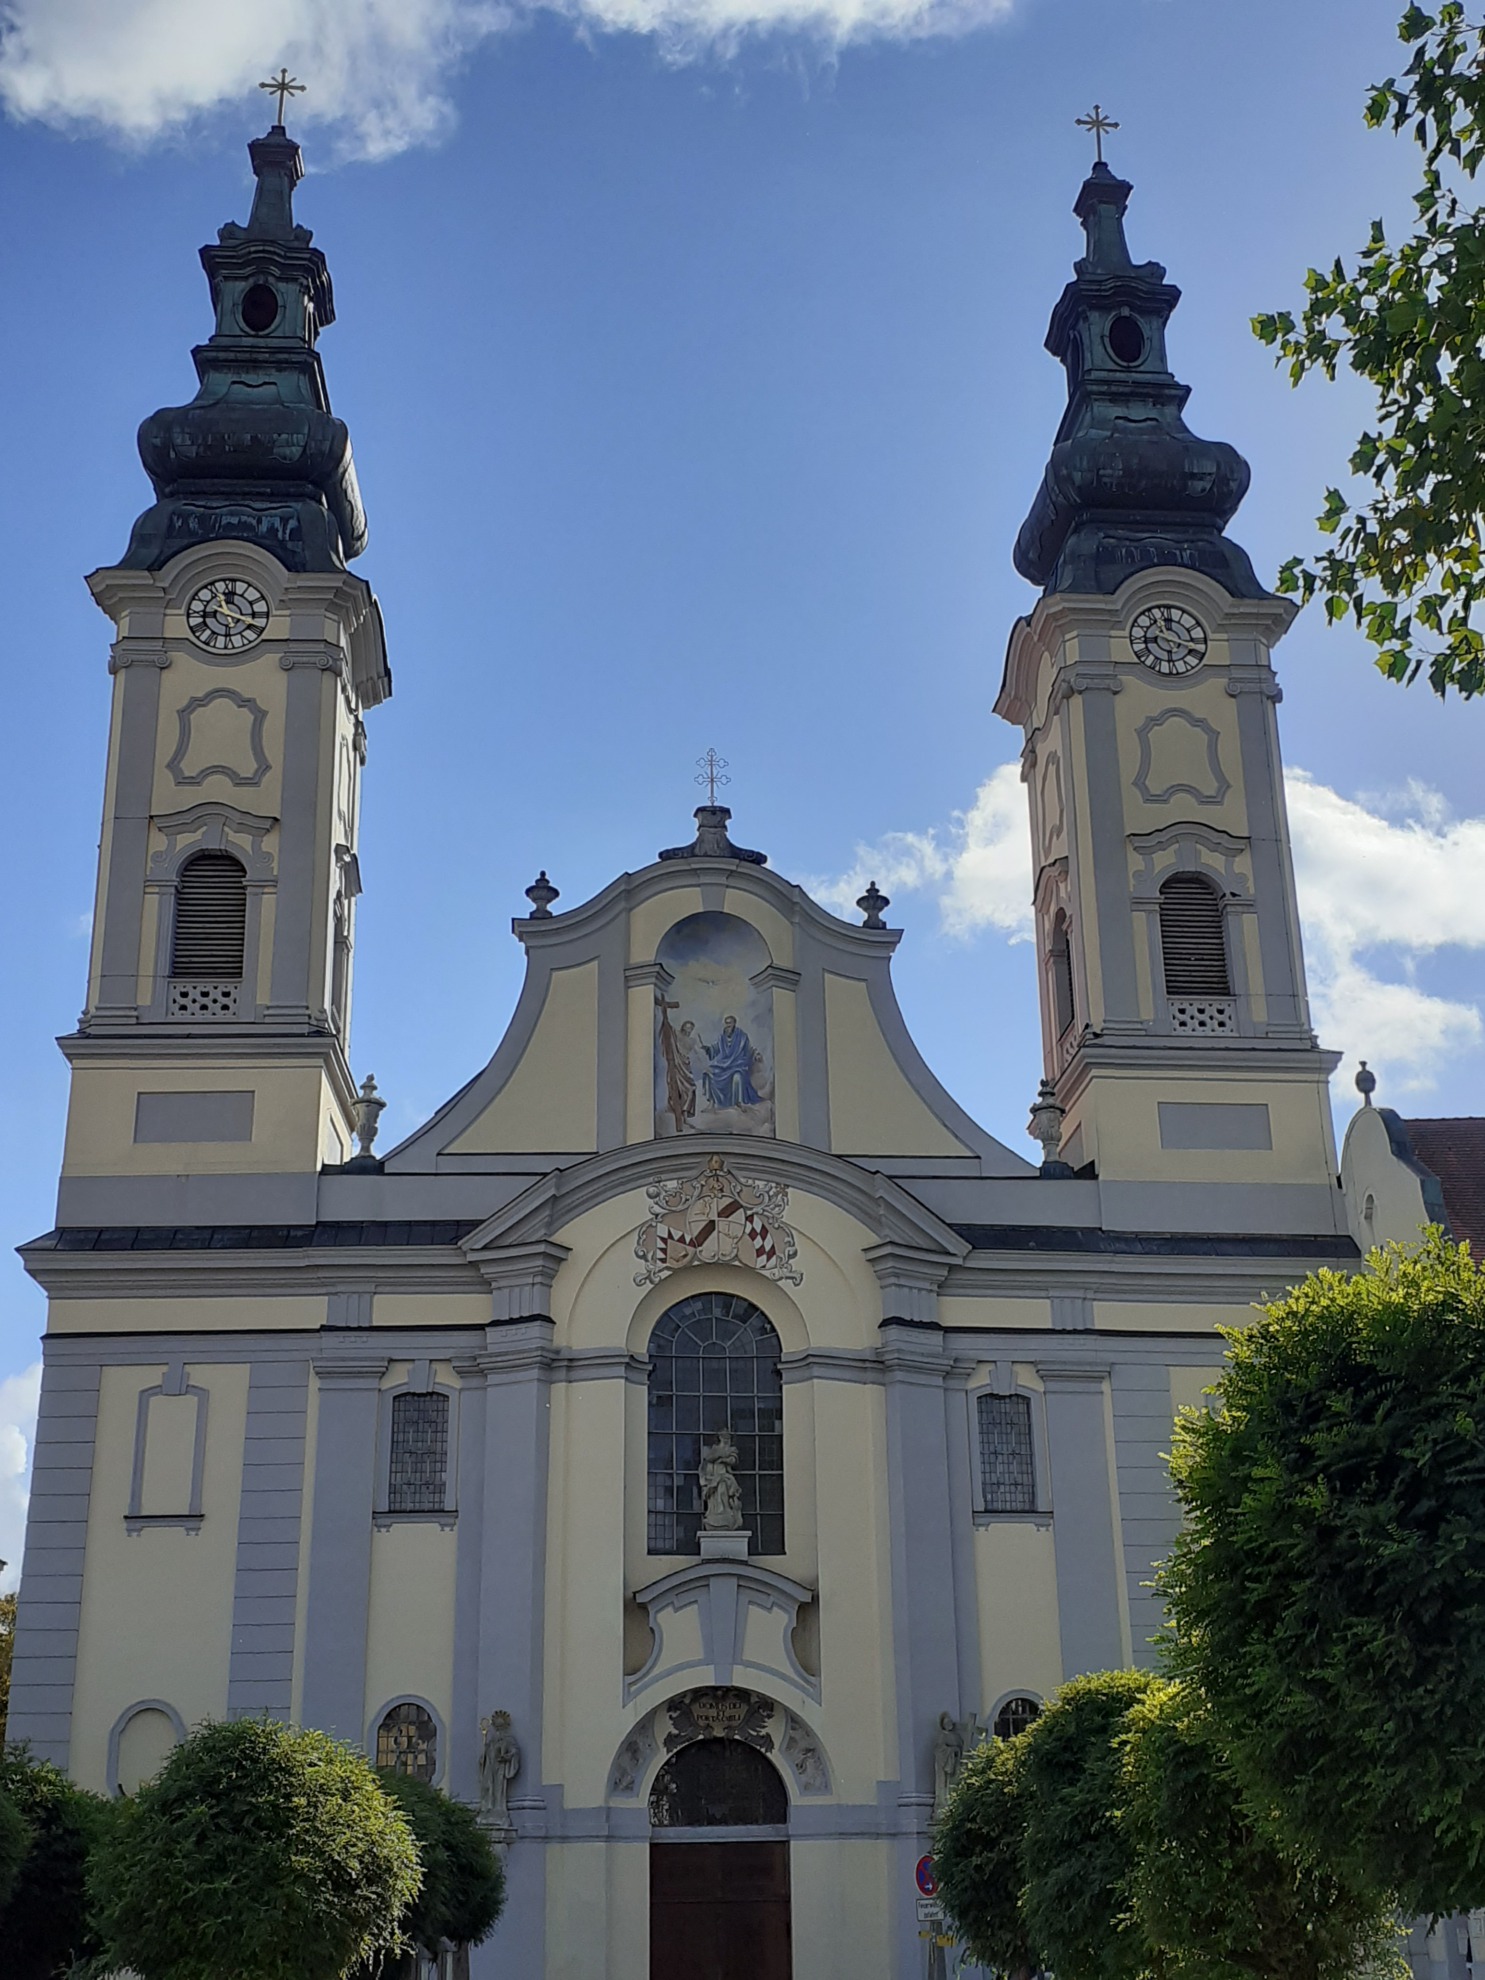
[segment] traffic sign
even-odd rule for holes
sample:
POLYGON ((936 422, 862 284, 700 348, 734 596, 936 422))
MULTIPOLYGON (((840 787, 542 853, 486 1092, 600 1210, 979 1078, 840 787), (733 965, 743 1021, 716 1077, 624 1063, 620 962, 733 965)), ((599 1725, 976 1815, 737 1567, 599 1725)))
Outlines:
POLYGON ((915 1880, 919 1891, 923 1896, 931 1898, 937 1895, 938 1886, 934 1870, 932 1854, 926 1854, 917 1861, 915 1872, 915 1880))
POLYGON ((943 1902, 936 1898, 919 1897, 917 1901, 917 1917, 920 1924, 943 1919, 945 1915, 943 1902))

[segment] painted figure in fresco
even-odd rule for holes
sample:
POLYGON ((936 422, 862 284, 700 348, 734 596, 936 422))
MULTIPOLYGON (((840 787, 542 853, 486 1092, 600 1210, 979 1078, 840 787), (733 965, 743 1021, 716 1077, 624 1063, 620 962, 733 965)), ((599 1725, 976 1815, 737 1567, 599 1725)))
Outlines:
POLYGON ((709 1064, 706 1077, 709 1101, 716 1109, 756 1105, 761 1098, 752 1084, 753 1050, 748 1035, 739 1028, 735 1015, 727 1015, 724 1020, 721 1034, 716 1044, 706 1048, 709 1064))
POLYGON ((692 1055, 702 1049, 692 1021, 685 1020, 678 1033, 669 1015, 680 1007, 657 993, 656 1004, 659 1015, 659 1035, 665 1071, 667 1108, 679 1134, 695 1113, 698 1082, 692 1055))
POLYGON ((742 1492, 734 1473, 740 1455, 729 1430, 723 1429, 714 1445, 703 1447, 699 1476, 703 1505, 703 1528, 709 1531, 736 1531, 741 1528, 743 1517, 742 1492))

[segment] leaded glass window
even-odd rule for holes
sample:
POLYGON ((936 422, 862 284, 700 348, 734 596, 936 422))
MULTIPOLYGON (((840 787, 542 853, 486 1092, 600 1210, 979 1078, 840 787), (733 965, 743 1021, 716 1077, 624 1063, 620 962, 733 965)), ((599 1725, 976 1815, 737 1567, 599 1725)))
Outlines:
POLYGON ((390 1464, 387 1503, 389 1512, 442 1511, 447 1504, 450 1397, 443 1391, 401 1392, 392 1399, 390 1464))
POLYGON ((1030 1398, 1022 1395, 1001 1396, 983 1393, 977 1400, 983 1509, 990 1512, 1031 1512, 1036 1506, 1030 1398))
POLYGON ((739 1454, 735 1474, 742 1491, 744 1527, 751 1533, 751 1552, 773 1556, 784 1552, 784 1520, 781 1349, 777 1334, 765 1315, 744 1298, 729 1294, 703 1293, 687 1297, 660 1317, 650 1341, 648 1483, 648 1551, 662 1555, 698 1553, 702 1518, 699 1471, 703 1441, 712 1442, 722 1429, 730 1432, 739 1454))
POLYGON ((1002 1705, 995 1718, 993 1730, 998 1739, 1011 1739, 1026 1731, 1040 1714, 1041 1707, 1038 1701, 1028 1696, 1022 1695, 1010 1698, 1002 1705))
POLYGON ((392 1706, 383 1718, 377 1730, 376 1747, 376 1764, 379 1769, 403 1773, 432 1784, 437 1772, 437 1727, 432 1715, 423 1707, 411 1701, 392 1706))

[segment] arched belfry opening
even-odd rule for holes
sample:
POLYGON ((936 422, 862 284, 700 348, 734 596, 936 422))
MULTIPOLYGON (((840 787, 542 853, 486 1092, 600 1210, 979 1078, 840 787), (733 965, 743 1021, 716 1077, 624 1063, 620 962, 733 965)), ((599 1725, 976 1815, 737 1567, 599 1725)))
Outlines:
POLYGON ((792 1971, 787 1792, 780 1774, 764 1754, 741 1739, 706 1738, 684 1746, 663 1763, 650 1794, 650 1980, 788 1980, 792 1971))

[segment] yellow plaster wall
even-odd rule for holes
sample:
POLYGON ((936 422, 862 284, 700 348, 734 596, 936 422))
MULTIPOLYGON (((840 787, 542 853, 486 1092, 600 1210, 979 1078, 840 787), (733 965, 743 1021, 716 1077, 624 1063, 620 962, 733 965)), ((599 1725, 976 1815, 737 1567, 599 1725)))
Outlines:
POLYGON ((772 1001, 774 1036, 774 1102, 776 1135, 780 1141, 797 1142, 801 1139, 799 1085, 798 1012, 796 993, 791 989, 776 985, 772 1001))
POLYGON ((1051 1329, 1050 1299, 1042 1298, 945 1296, 941 1295, 939 1301, 939 1319, 943 1327, 1033 1329, 1051 1329))
POLYGON ((983 1693, 987 1707, 1006 1694, 1022 1690, 1047 1699, 1062 1681, 1054 1537, 1050 1522, 998 1520, 977 1526, 974 1539, 983 1693))
POLYGON ((1356 1241, 1365 1249, 1391 1241, 1416 1242, 1428 1216, 1419 1177, 1393 1154, 1384 1121, 1376 1108, 1361 1108, 1353 1117, 1345 1133, 1342 1172, 1346 1185, 1349 1226, 1356 1241), (1369 1223, 1364 1214, 1369 1196, 1375 1212, 1369 1223))
POLYGON ((324 1295, 242 1296, 211 1299, 195 1295, 183 1297, 51 1298, 47 1329, 53 1333, 143 1333, 312 1330, 324 1325, 326 1305, 324 1295))
POLYGON ((541 1013, 522 1057, 494 1100, 445 1151, 456 1154, 585 1151, 597 1147, 597 1035, 598 963, 594 961, 552 972, 541 1013))
MULTIPOLYGON (((261 816, 279 816, 282 802, 282 768, 285 754, 284 713, 288 677, 273 652, 259 648, 255 658, 227 667, 207 665, 193 642, 176 647, 162 681, 152 811, 157 815, 174 813, 203 802, 220 801, 261 816), (260 783, 244 787, 222 772, 208 775, 199 783, 179 784, 167 767, 180 739, 179 713, 187 704, 226 688, 263 708, 266 715, 260 742, 269 766, 260 783)), ((214 702, 194 717, 192 731, 199 745, 190 752, 193 765, 203 760, 202 742, 208 742, 218 729, 235 739, 247 726, 231 703, 214 702)), ((230 758, 235 762, 241 752, 234 750, 230 758)))
POLYGON ((322 1069, 316 1064, 274 1065, 265 1041, 265 1062, 169 1065, 122 1057, 111 1064, 80 1064, 73 1067, 63 1165, 63 1175, 294 1174, 319 1170, 325 1112, 332 1104, 322 1069), (198 1143, 133 1141, 139 1092, 248 1091, 255 1093, 251 1141, 198 1143))
POLYGON ((892 1887, 899 1872, 891 1843, 866 1838, 847 1840, 790 1841, 792 1934, 795 1947, 809 1952, 808 1963, 797 1961, 796 1973, 815 1972, 824 1980, 864 1980, 887 1973, 892 1887))
POLYGON ((961 1155, 970 1152, 934 1115, 909 1082, 892 1055, 871 1008, 866 982, 825 972, 825 992, 831 1145, 838 1154, 961 1155))
POLYGON ((1105 1179, 1227 1183, 1312 1183, 1333 1187, 1335 1167, 1326 1081, 1319 1073, 1289 1079, 1251 1074, 1236 1066, 1231 1078, 1183 1077, 1176 1073, 1102 1072, 1093 1075, 1078 1110, 1082 1119, 1096 1118, 1098 1171, 1105 1179), (1160 1146, 1159 1102, 1267 1104, 1272 1150, 1170 1150, 1160 1146))
MULTIPOLYGON (((896 1777, 898 1763, 894 1709, 895 1689, 891 1648, 885 1403, 882 1389, 876 1385, 817 1380, 814 1389, 821 1663, 831 1677, 816 1718, 831 1765, 835 1798, 850 1803, 874 1802, 877 1780, 896 1777)), ((790 1393, 786 1392, 786 1438, 790 1393)))
MULTIPOLYGON (((1207 828, 1246 838, 1249 830, 1234 701, 1226 694, 1227 642, 1218 635, 1197 677, 1179 690, 1144 671, 1122 677, 1123 691, 1114 699, 1121 782, 1125 794, 1126 828, 1131 833, 1145 833, 1192 820, 1207 828), (1219 761, 1230 785, 1221 803, 1197 803, 1186 791, 1163 802, 1146 802, 1135 785, 1140 756, 1138 730, 1150 718, 1174 709, 1208 723, 1217 732, 1219 761)), ((1206 753, 1204 744, 1195 752, 1198 784, 1206 785, 1206 753)), ((1123 658, 1134 658, 1125 640, 1123 658)))
POLYGON ((412 1294, 378 1291, 373 1302, 373 1325, 392 1327, 422 1327, 485 1326, 490 1320, 490 1295, 483 1291, 464 1293, 412 1294))
POLYGON ((126 1531, 139 1394, 160 1382, 164 1364, 103 1369, 86 1542, 70 1770, 79 1785, 105 1791, 108 1732, 128 1706, 155 1698, 173 1705, 187 1726, 225 1713, 249 1369, 238 1364, 187 1365, 187 1380, 209 1392, 209 1407, 200 1532, 164 1527, 130 1535, 126 1531))
POLYGON ((629 917, 629 963, 640 964, 653 961, 664 933, 677 922, 702 910, 702 895, 699 886, 679 886, 634 904, 629 917))
MULTIPOLYGON (((1093 1301, 1094 1329, 1142 1333, 1165 1332, 1178 1335, 1211 1334, 1219 1327, 1240 1327, 1250 1323, 1254 1316, 1254 1308, 1247 1304, 1202 1304, 1174 1301, 1106 1299, 1093 1301)), ((1283 1289, 1276 1275, 1275 1294, 1283 1289)))
MULTIPOLYGON (((409 1692, 430 1702, 448 1728, 452 1707, 456 1531, 420 1521, 399 1523, 373 1531, 367 1637, 366 1699, 368 1750, 374 1752, 375 1728, 388 1702, 409 1692)), ((449 1755, 441 1756, 445 1772, 449 1755)))

